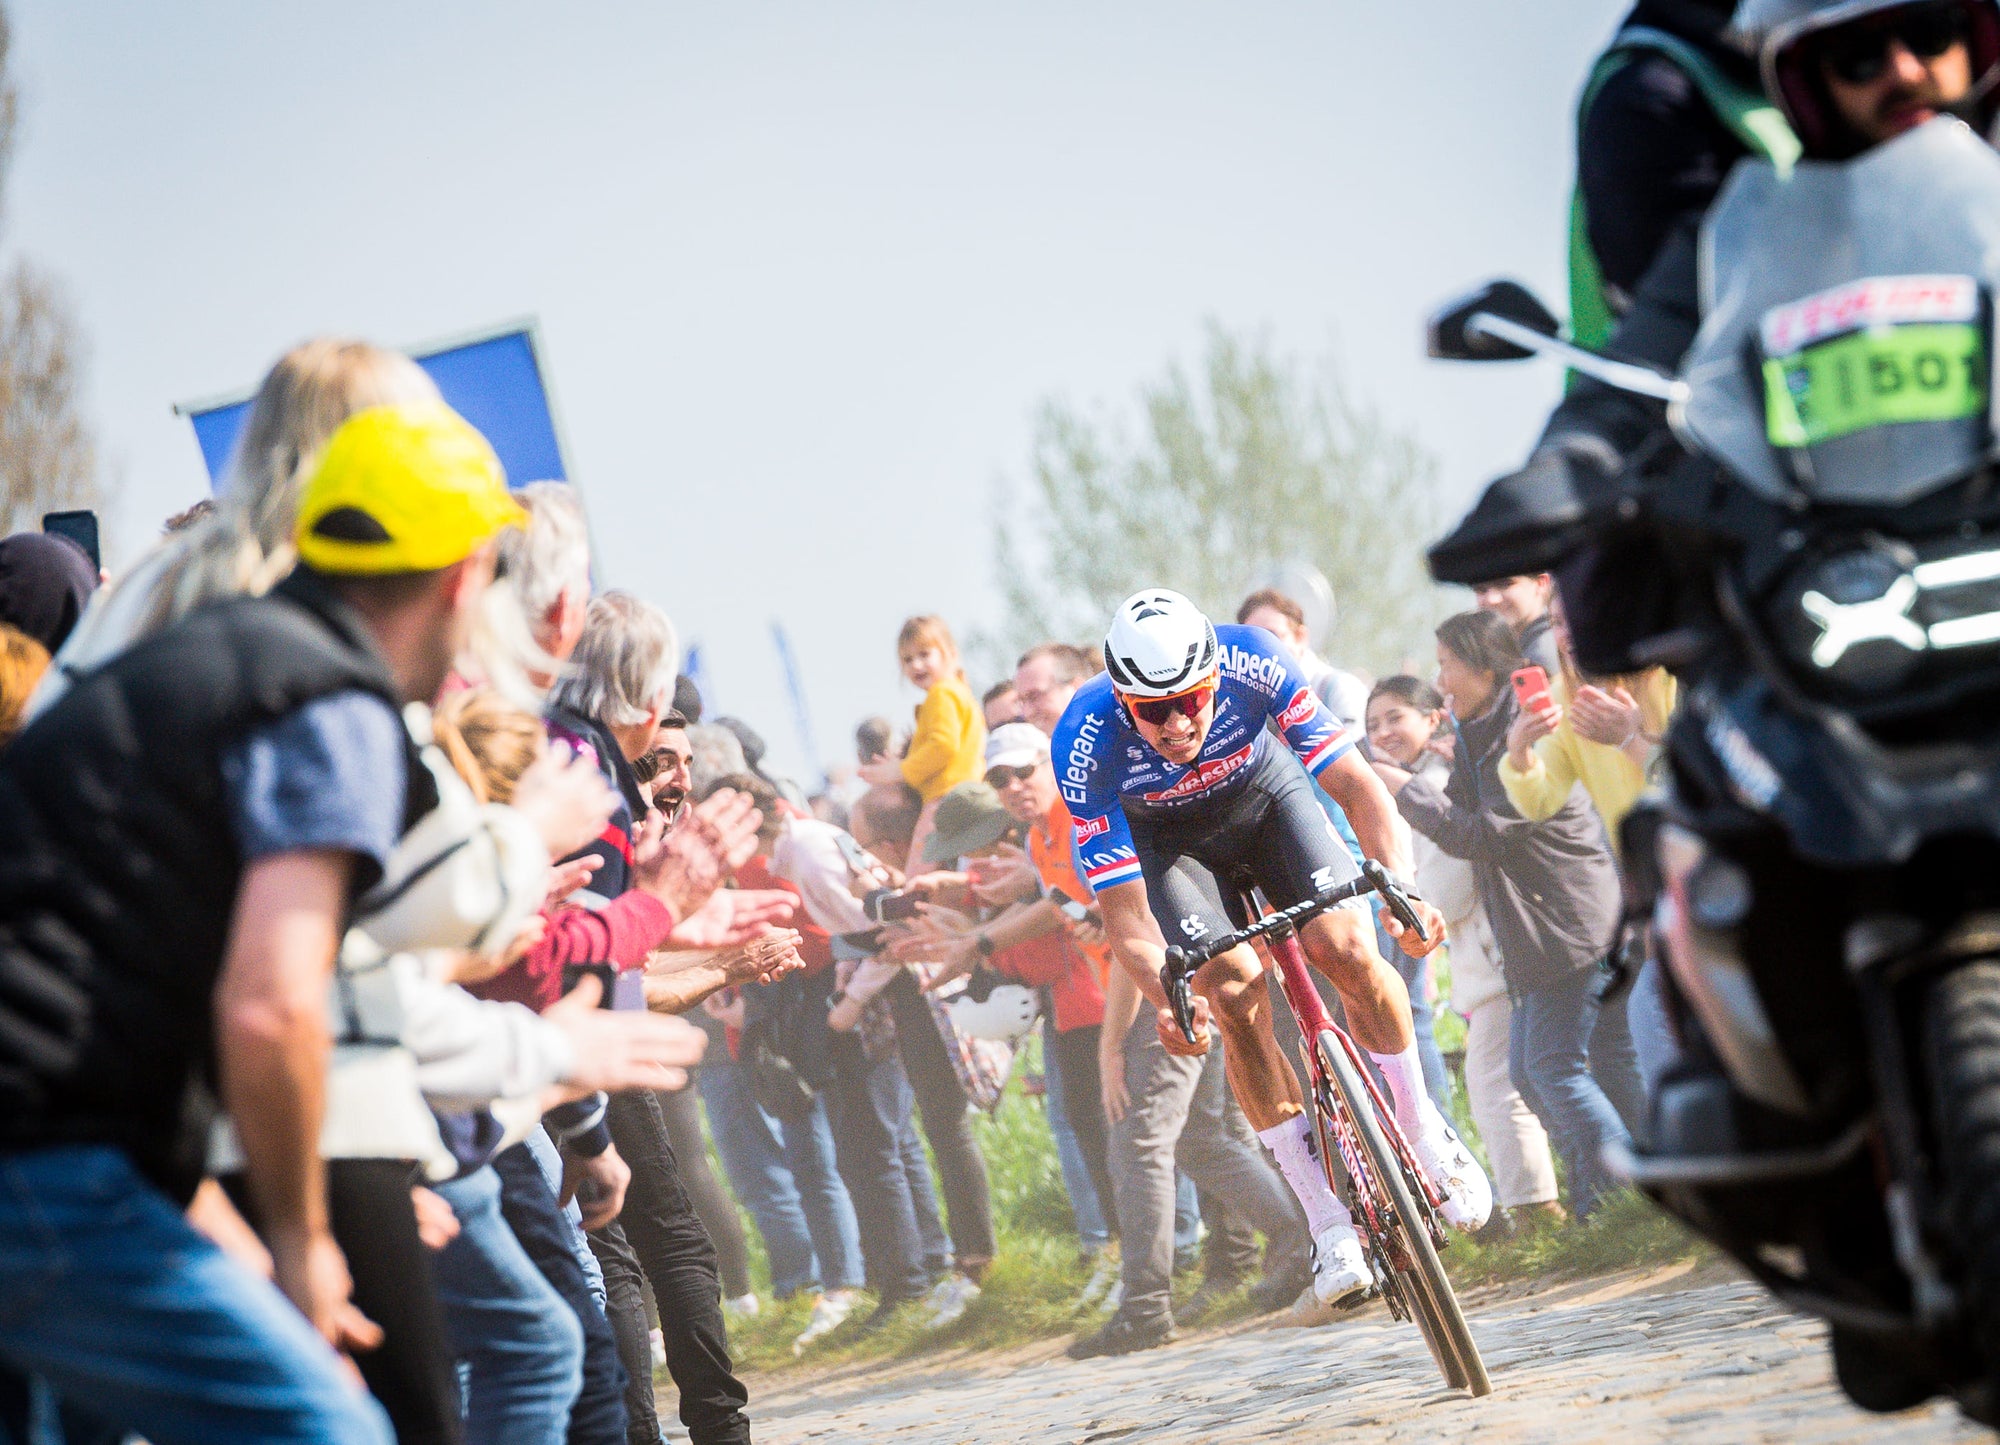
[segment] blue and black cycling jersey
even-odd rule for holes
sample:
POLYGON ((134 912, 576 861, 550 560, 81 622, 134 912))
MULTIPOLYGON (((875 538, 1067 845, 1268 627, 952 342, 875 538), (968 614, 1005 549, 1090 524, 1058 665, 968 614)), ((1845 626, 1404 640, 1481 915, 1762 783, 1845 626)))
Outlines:
POLYGON ((1052 754, 1062 796, 1074 820, 1076 850, 1083 877, 1096 891, 1142 877, 1129 826, 1130 819, 1161 820, 1199 814, 1241 791, 1254 764, 1279 745, 1267 724, 1274 724, 1283 741, 1314 778, 1355 744, 1357 737, 1327 711, 1307 683, 1297 662, 1269 631, 1246 626, 1216 627, 1220 668, 1212 722, 1198 757, 1186 767, 1171 763, 1143 740, 1104 673, 1078 688, 1053 737, 1052 754))

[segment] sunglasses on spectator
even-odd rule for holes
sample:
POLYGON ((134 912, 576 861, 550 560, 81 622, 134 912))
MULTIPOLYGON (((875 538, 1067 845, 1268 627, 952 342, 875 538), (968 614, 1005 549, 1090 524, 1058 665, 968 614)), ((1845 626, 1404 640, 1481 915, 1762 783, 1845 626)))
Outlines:
POLYGON ((1035 763, 1024 765, 1000 765, 988 770, 985 775, 985 782, 997 792, 1012 783, 1027 783, 1035 774, 1041 764, 1035 763))
POLYGON ((1154 726, 1164 725, 1177 713, 1191 720, 1198 718, 1215 696, 1216 688, 1212 683, 1172 697, 1151 699, 1124 698, 1126 703, 1136 717, 1154 726))
POLYGON ((1890 43, 1899 41, 1917 60, 1935 60, 1968 37, 1967 17, 1957 0, 1941 0, 1937 3, 1921 4, 1891 11, 1876 20, 1855 23, 1833 30, 1823 39, 1820 54, 1829 73, 1844 84, 1867 85, 1879 79, 1887 68, 1890 43))

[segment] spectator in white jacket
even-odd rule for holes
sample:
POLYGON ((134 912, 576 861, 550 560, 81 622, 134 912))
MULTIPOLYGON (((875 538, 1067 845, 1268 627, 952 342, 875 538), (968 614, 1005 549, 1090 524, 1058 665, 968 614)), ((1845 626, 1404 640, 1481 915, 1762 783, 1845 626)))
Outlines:
MULTIPOLYGON (((1481 907, 1471 864, 1447 854, 1426 837, 1413 831, 1414 866, 1419 889, 1447 918, 1452 1007, 1467 1020, 1465 1077, 1470 1107, 1489 1156, 1498 1204, 1513 1228, 1538 1215, 1562 1216, 1550 1146, 1543 1126, 1513 1082, 1508 1064, 1511 1008, 1499 952, 1481 907)), ((1376 759, 1441 783, 1449 771, 1449 736, 1443 699, 1429 683, 1402 674, 1381 680, 1369 693, 1366 709, 1367 741, 1376 759)))

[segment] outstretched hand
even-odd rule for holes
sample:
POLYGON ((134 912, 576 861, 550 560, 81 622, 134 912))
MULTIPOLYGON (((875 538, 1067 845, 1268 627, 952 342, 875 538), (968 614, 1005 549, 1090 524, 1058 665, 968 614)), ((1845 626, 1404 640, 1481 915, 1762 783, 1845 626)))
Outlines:
POLYGON ((707 1044, 707 1033, 681 1019, 639 1011, 610 1011, 600 1008, 601 984, 595 976, 586 976, 568 993, 542 1013, 543 1019, 559 1027, 571 1043, 575 1061, 565 1083, 576 1096, 597 1092, 617 1092, 633 1088, 678 1089, 687 1084, 686 1070, 699 1063, 707 1044))
POLYGON ((664 946, 668 950, 721 949, 741 947, 764 935, 771 927, 789 924, 798 908, 797 896, 782 890, 717 889, 697 910, 677 921, 664 946))
POLYGON ((650 816, 633 837, 635 871, 639 885, 667 906, 678 921, 688 919, 754 854, 762 816, 749 795, 722 788, 695 808, 685 810, 673 826, 662 832, 650 816))

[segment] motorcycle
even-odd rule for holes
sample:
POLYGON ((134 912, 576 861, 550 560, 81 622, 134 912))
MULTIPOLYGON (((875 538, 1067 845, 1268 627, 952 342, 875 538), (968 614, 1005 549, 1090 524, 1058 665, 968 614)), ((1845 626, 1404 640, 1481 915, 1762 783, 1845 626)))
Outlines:
POLYGON ((1631 913, 1645 919, 1680 1055, 1651 1089, 1649 1127, 1613 1167, 1791 1305, 1828 1321, 1838 1380, 1858 1405, 1894 1411, 1945 1393, 1982 1424, 2000 1423, 2000 474, 1993 379, 1994 297, 2000 282, 2000 157, 1955 120, 1937 120, 1846 163, 1741 164, 1703 225, 1700 329, 1676 376, 1582 350, 1558 339, 1556 318, 1520 285, 1497 281, 1431 319, 1432 355, 1481 362, 1547 354, 1604 384, 1664 402, 1676 445, 1641 449, 1604 489, 1550 518, 1560 544, 1648 558, 1641 589, 1656 614, 1628 655, 1675 671, 1683 700, 1664 743, 1665 783, 1624 825, 1631 913))

